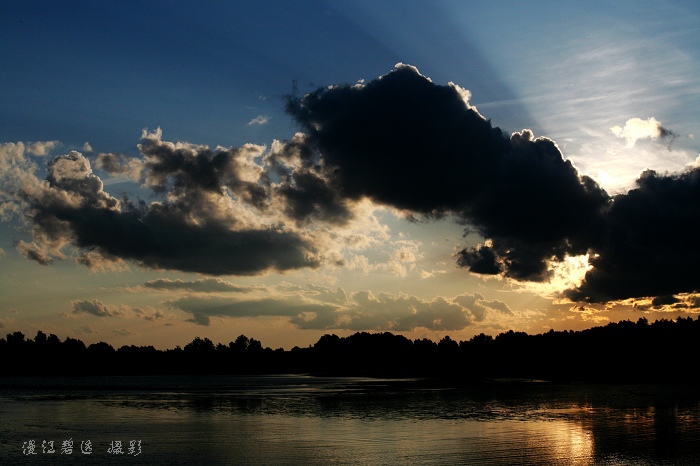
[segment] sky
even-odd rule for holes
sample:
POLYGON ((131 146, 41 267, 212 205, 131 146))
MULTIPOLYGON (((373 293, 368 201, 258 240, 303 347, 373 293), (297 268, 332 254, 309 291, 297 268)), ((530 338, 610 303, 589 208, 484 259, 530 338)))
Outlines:
POLYGON ((0 6, 0 301, 0 334, 21 331, 31 338, 37 331, 113 345, 183 346, 197 336, 226 343, 243 334, 273 348, 305 347, 326 333, 391 332, 415 338, 466 340, 477 334, 516 331, 578 330, 621 320, 673 318, 700 314, 700 247, 696 235, 700 222, 700 5, 694 1, 541 2, 255 1, 141 1, 113 2, 9 0, 0 6))

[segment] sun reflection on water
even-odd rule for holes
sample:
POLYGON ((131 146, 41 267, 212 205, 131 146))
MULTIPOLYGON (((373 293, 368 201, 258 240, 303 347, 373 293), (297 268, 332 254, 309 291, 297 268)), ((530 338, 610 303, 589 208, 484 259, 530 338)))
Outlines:
POLYGON ((589 464, 593 461, 594 447, 594 442, 592 434, 581 426, 571 422, 561 421, 563 422, 553 422, 547 423, 549 427, 547 434, 550 443, 549 447, 552 451, 554 457, 559 458, 569 458, 568 464, 589 464))

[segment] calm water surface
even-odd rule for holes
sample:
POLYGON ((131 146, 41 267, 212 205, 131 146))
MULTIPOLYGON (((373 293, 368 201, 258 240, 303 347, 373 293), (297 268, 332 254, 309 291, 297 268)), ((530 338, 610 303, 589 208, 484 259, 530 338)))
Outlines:
POLYGON ((0 464, 146 464, 155 465, 206 464, 399 464, 403 465, 454 464, 637 465, 700 464, 700 395, 695 387, 558 385, 542 383, 494 383, 468 388, 441 387, 426 381, 286 376, 255 377, 111 377, 59 379, 0 378, 0 464), (122 441, 122 456, 107 453, 115 441, 122 441), (64 440, 74 441, 71 455, 60 452, 64 440), (43 441, 53 441, 54 453, 42 453, 43 441), (81 454, 81 442, 91 441, 92 454, 81 454), (29 441, 34 439, 36 455, 24 455, 29 441), (130 441, 135 449, 129 454, 130 441))

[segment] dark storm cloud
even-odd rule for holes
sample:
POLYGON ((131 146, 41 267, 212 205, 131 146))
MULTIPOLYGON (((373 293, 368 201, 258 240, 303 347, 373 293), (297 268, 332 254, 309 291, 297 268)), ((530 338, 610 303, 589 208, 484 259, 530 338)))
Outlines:
POLYGON ((593 248, 594 257, 590 261, 593 266, 578 289, 569 291, 567 295, 572 299, 599 302, 632 297, 665 296, 700 290, 700 244, 697 239, 700 228, 700 169, 696 168, 677 175, 661 175, 651 170, 644 172, 637 181, 637 188, 617 197, 605 214, 605 242, 599 247, 593 248))
MULTIPOLYGON (((456 85, 438 86, 411 66, 399 65, 393 72, 366 84, 323 87, 301 98, 289 97, 286 109, 304 129, 305 135, 296 139, 293 152, 309 167, 316 167, 344 199, 358 200, 364 197, 426 218, 452 215, 487 239, 484 244, 464 249, 457 254, 457 264, 479 274, 499 274, 519 280, 546 281, 551 277, 551 263, 571 255, 590 254, 591 269, 580 287, 566 294, 574 300, 601 301, 696 291, 700 288, 700 251, 696 237, 700 221, 700 194, 698 168, 679 175, 662 176, 650 170, 640 177, 637 190, 611 198, 592 178, 580 175, 570 161, 565 160, 554 140, 536 137, 527 129, 509 136, 481 116, 466 100, 468 93, 456 85)), ((639 138, 672 140, 676 134, 652 118, 645 121, 635 117, 612 131, 632 144, 639 138)))
POLYGON ((299 100, 289 99, 287 110, 304 128, 308 136, 304 142, 308 149, 299 153, 306 158, 316 157, 333 172, 333 181, 344 196, 353 199, 369 197, 381 203, 424 214, 440 214, 448 210, 458 211, 464 208, 465 191, 474 196, 485 182, 480 172, 494 170, 498 162, 490 154, 506 152, 507 140, 499 129, 495 129, 475 111, 467 107, 457 91, 453 87, 435 85, 412 68, 401 67, 381 78, 362 86, 338 86, 320 89, 299 100), (463 157, 466 147, 474 147, 467 157, 463 157))
POLYGON ((343 197, 353 200, 368 197, 379 203, 428 217, 455 215, 490 240, 490 245, 464 250, 459 254, 459 264, 479 273, 500 273, 516 279, 542 281, 548 278, 548 261, 586 252, 600 223, 599 211, 610 198, 591 178, 580 175, 570 161, 565 160, 554 142, 546 138, 537 138, 528 130, 508 136, 485 119, 465 101, 466 92, 455 85, 441 86, 435 84, 412 67, 400 65, 394 71, 365 85, 348 85, 322 88, 300 99, 290 98, 286 109, 303 127, 307 135, 298 154, 308 163, 322 166, 326 176, 343 197))

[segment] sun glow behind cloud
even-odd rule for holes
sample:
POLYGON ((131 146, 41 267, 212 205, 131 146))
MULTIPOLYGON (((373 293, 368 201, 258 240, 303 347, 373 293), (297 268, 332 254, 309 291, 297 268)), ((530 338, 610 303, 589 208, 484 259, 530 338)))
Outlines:
POLYGON ((551 277, 548 282, 523 282, 511 281, 506 285, 508 289, 515 291, 529 292, 537 295, 549 297, 553 299, 558 299, 563 291, 580 286, 586 274, 592 267, 589 262, 589 254, 574 256, 568 256, 562 261, 551 261, 551 277))

